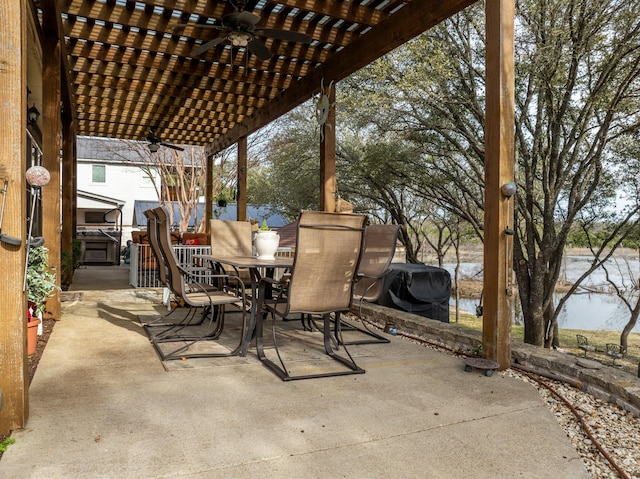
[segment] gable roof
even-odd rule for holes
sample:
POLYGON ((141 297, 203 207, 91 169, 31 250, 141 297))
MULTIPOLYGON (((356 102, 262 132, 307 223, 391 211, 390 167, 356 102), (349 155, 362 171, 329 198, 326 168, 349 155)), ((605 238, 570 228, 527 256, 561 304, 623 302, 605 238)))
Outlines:
POLYGON ((107 207, 116 208, 121 208, 125 205, 125 201, 86 191, 81 190, 77 190, 78 203, 77 208, 103 208, 107 207))

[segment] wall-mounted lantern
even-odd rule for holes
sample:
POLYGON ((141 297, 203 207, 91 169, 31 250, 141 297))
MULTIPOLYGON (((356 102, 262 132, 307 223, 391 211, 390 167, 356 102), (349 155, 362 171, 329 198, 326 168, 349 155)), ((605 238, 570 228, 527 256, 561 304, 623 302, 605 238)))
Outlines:
POLYGON ((28 121, 30 125, 35 125, 37 122, 40 115, 39 111, 34 104, 34 105, 27 110, 28 117, 28 121))

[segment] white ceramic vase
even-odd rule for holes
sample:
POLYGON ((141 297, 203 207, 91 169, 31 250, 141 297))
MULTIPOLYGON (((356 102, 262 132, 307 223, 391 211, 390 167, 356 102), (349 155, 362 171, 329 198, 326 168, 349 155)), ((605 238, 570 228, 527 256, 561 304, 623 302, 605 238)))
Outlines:
POLYGON ((278 233, 274 231, 268 231, 258 230, 254 239, 254 244, 258 258, 270 260, 275 259, 275 254, 278 248, 280 238, 278 233))

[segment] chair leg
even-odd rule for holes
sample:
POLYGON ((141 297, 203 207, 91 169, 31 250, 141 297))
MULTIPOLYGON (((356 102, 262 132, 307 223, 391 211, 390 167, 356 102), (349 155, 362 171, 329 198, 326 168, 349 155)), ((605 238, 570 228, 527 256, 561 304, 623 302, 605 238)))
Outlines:
POLYGON ((151 341, 162 361, 217 357, 225 357, 237 355, 241 350, 246 328, 246 312, 244 307, 240 307, 242 318, 240 334, 237 345, 230 352, 220 353, 189 353, 188 349, 196 343, 204 341, 214 341, 219 339, 223 331, 225 309, 223 305, 212 308, 216 311, 214 315, 220 317, 217 320, 212 317, 209 325, 209 332, 198 336, 175 336, 167 337, 151 341), (184 344, 169 352, 165 352, 159 345, 180 342, 184 344), (215 328, 211 329, 211 325, 215 322, 216 324, 215 328))
POLYGON ((288 371, 283 358, 278 347, 277 339, 275 315, 271 312, 272 326, 272 335, 275 352, 278 358, 279 364, 267 358, 264 352, 263 335, 263 322, 266 318, 266 314, 259 318, 256 327, 256 348, 258 357, 262 363, 284 381, 307 379, 338 376, 354 374, 361 374, 366 371, 357 366, 347 349, 343 348, 348 357, 348 359, 340 355, 336 354, 332 346, 331 319, 330 314, 324 314, 323 341, 326 354, 349 368, 348 370, 331 372, 301 375, 293 375, 288 371))
POLYGON ((191 307, 184 319, 180 322, 172 324, 145 324, 144 327, 152 341, 165 342, 187 340, 200 338, 204 335, 200 334, 195 336, 187 334, 181 334, 182 331, 188 331, 201 326, 209 317, 209 327, 216 322, 217 327, 206 334, 207 339, 215 339, 220 333, 223 327, 222 320, 222 315, 218 307, 213 308, 209 307, 202 308, 202 314, 200 320, 195 322, 191 321, 196 315, 198 308, 191 307), (165 328, 153 334, 151 329, 160 327, 165 328))
POLYGON ((367 325, 367 320, 365 320, 362 311, 363 300, 360 298, 359 305, 359 310, 358 317, 363 327, 364 328, 360 328, 339 318, 339 314, 336 315, 336 321, 340 320, 342 322, 342 326, 346 325, 352 330, 358 331, 373 338, 373 339, 352 340, 345 342, 339 337, 341 344, 346 345, 378 344, 381 343, 390 343, 389 339, 370 329, 367 325))

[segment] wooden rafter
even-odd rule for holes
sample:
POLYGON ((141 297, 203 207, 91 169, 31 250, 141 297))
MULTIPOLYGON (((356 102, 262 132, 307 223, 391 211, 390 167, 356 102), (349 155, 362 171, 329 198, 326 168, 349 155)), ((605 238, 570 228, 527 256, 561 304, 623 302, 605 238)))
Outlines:
MULTIPOLYGON (((317 71, 336 58, 342 58, 352 45, 372 36, 381 24, 394 25, 390 21, 408 7, 425 10, 431 8, 431 1, 322 1, 318 0, 248 1, 246 8, 260 17, 259 28, 293 31, 309 35, 313 40, 310 45, 264 37, 258 37, 274 55, 271 59, 261 61, 245 49, 232 48, 226 42, 197 56, 193 53, 201 44, 226 33, 215 29, 201 27, 202 24, 219 24, 225 16, 235 11, 232 4, 225 0, 203 2, 194 0, 129 2, 98 0, 69 0, 62 2, 61 28, 64 33, 69 75, 79 135, 95 135, 139 139, 145 137, 151 123, 161 128, 166 141, 204 145, 221 139, 250 119, 270 117, 259 113, 297 84, 312 76, 316 82, 317 71)), ((355 63, 352 58, 339 62, 355 63)), ((389 44, 400 44, 393 38, 389 44)), ((232 144, 227 139, 220 144, 232 144)))

